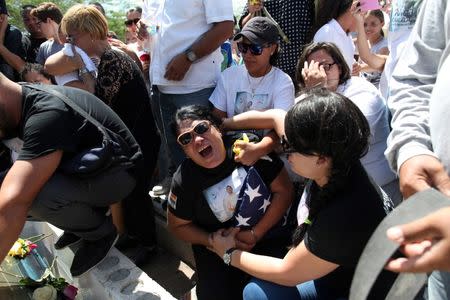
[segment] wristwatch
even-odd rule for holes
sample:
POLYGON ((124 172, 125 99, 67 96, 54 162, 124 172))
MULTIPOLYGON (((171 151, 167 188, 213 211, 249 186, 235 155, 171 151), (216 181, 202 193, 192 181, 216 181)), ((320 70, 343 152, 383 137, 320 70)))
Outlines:
POLYGON ((234 247, 229 249, 224 253, 223 258, 224 263, 228 266, 230 266, 231 262, 232 255, 233 251, 238 250, 236 249, 238 248, 234 247))
POLYGON ((197 56, 191 48, 189 48, 184 52, 188 60, 192 63, 193 63, 197 60, 197 56))

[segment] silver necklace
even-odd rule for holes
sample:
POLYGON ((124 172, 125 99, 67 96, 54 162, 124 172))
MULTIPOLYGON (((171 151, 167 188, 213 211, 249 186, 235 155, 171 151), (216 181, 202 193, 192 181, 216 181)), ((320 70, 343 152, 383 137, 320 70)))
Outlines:
POLYGON ((271 68, 270 64, 269 67, 267 71, 260 79, 255 86, 252 86, 252 83, 250 79, 250 75, 248 71, 247 72, 247 77, 250 89, 251 89, 251 97, 253 98, 255 94, 256 89, 259 87, 264 80, 267 74, 269 74, 271 69, 271 68))

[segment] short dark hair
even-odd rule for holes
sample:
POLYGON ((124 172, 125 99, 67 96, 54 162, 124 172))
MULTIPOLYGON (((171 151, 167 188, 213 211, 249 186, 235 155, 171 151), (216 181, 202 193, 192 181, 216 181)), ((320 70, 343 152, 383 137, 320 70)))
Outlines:
POLYGON ((102 4, 98 2, 90 2, 89 5, 93 5, 94 6, 105 16, 106 16, 106 13, 104 8, 102 4))
POLYGON ((304 47, 301 55, 297 64, 296 73, 296 79, 298 84, 300 88, 305 88, 305 83, 301 72, 305 62, 311 54, 319 50, 324 50, 332 57, 334 61, 340 69, 341 73, 339 79, 339 84, 342 84, 351 78, 351 73, 349 68, 342 54, 339 49, 334 43, 326 42, 312 42, 304 47))
POLYGON ((33 71, 34 71, 41 74, 43 76, 48 79, 54 84, 56 84, 56 83, 52 75, 51 75, 44 70, 44 66, 40 64, 36 63, 32 63, 26 62, 23 68, 20 73, 20 76, 22 80, 25 80, 25 76, 28 72, 33 71))
POLYGON ((21 13, 22 15, 25 11, 30 10, 30 11, 35 8, 36 8, 36 6, 32 4, 24 4, 26 5, 22 5, 21 8, 21 13))
MULTIPOLYGON (((368 122, 363 114, 351 100, 344 96, 330 91, 325 88, 315 88, 304 92, 301 99, 287 112, 285 119, 285 131, 290 147, 305 155, 316 155, 331 158, 331 166, 328 177, 328 182, 318 190, 314 199, 308 199, 309 214, 308 219, 313 222, 318 212, 335 199, 340 190, 348 183, 348 176, 352 167, 359 163, 359 159, 367 153, 369 144, 370 128, 368 122)), ((308 228, 307 224, 303 224, 296 229, 293 238, 293 243, 296 247, 302 240, 308 228)))
POLYGON ((49 18, 58 24, 60 24, 63 17, 63 15, 59 7, 55 4, 51 2, 43 2, 38 6, 31 11, 31 15, 35 17, 40 21, 42 22, 46 22, 48 17, 49 18))
POLYGON ((212 114, 212 110, 210 106, 194 105, 190 105, 188 106, 184 106, 177 110, 172 121, 170 125, 173 133, 176 137, 178 134, 178 132, 181 122, 187 120, 205 120, 210 121, 213 126, 219 128, 221 124, 221 120, 216 117, 212 114))
POLYGON ((315 28, 314 33, 318 30, 324 25, 333 19, 336 19, 342 15, 352 6, 353 0, 319 0, 318 7, 317 11, 318 11, 316 22, 314 28, 315 28))
POLYGON ((142 14, 142 8, 139 6, 135 6, 137 7, 131 8, 126 12, 126 17, 128 17, 128 14, 135 12, 137 12, 141 14, 142 14))

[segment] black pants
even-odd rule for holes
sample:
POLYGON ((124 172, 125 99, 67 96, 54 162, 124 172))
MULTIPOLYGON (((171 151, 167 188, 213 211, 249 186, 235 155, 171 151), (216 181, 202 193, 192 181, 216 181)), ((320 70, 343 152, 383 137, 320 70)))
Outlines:
MULTIPOLYGON (((242 295, 243 289, 251 277, 244 272, 234 267, 225 265, 222 259, 218 255, 202 246, 197 245, 193 245, 194 256, 196 264, 197 282, 197 296, 199 300, 208 300, 212 299, 217 300, 234 300, 242 299, 242 295)), ((287 246, 290 242, 290 231, 288 229, 275 237, 258 242, 251 252, 256 254, 267 255, 282 258, 287 252, 287 246)))
POLYGON ((112 169, 93 178, 85 179, 81 179, 65 175, 59 172, 55 173, 44 186, 33 201, 29 213, 33 218, 48 222, 66 231, 71 232, 84 239, 89 240, 97 240, 112 232, 114 228, 111 218, 106 216, 105 213, 110 205, 119 201, 127 197, 133 190, 136 184, 136 179, 125 170, 112 169))

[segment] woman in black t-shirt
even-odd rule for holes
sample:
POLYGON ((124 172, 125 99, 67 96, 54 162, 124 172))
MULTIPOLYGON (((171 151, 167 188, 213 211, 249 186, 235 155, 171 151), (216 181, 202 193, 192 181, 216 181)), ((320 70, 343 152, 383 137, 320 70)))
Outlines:
POLYGON ((224 144, 218 125, 219 121, 213 117, 209 109, 199 106, 188 106, 176 111, 174 130, 178 140, 188 158, 180 166, 174 175, 169 196, 168 224, 171 231, 179 238, 192 244, 198 277, 197 282, 197 295, 199 299, 241 299, 242 289, 249 278, 241 271, 223 264, 222 260, 209 250, 212 233, 220 229, 238 227, 242 229, 235 237, 237 247, 257 253, 282 257, 286 252, 290 232, 285 224, 285 214, 293 199, 292 185, 280 159, 275 155, 266 156, 259 160, 251 167, 246 167, 235 162, 230 152, 224 144))
MULTIPOLYGON (((284 121, 285 131, 291 147, 284 138, 284 147, 289 156, 288 160, 294 172, 308 179, 306 186, 297 211, 298 227, 293 238, 294 246, 283 259, 257 255, 235 249, 234 232, 226 236, 221 230, 214 234, 212 242, 214 251, 225 259, 230 260, 232 265, 258 278, 251 281, 244 290, 244 299, 344 299, 348 298, 352 278, 359 258, 372 233, 392 207, 392 203, 386 195, 371 179, 366 173, 359 160, 367 151, 370 130, 366 119, 359 109, 348 98, 322 88, 308 91, 298 103, 289 110, 284 121)), ((383 271, 372 292, 371 298, 383 300, 393 281, 393 274, 383 271)))

